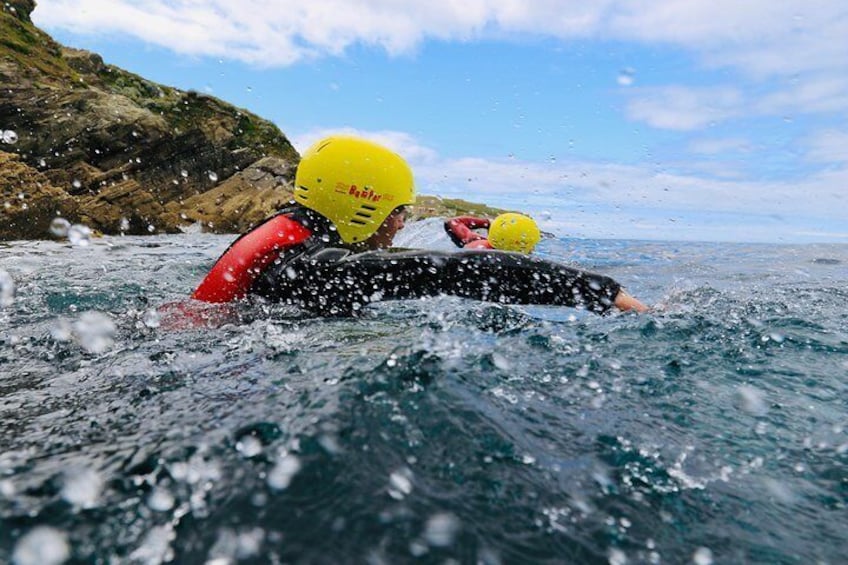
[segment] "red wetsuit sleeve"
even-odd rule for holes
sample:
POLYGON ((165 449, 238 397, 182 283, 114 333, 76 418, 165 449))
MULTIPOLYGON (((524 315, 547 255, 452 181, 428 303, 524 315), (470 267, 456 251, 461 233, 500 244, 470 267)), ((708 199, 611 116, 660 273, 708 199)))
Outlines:
POLYGON ((285 249, 303 242, 313 233, 298 222, 284 215, 278 215, 237 239, 218 260, 204 279, 193 293, 191 298, 202 301, 217 303, 231 302, 245 296, 255 280, 268 265, 285 249))
MULTIPOLYGON (((470 243, 480 240, 487 241, 485 237, 471 230, 479 228, 489 228, 489 220, 484 218, 479 218, 468 216, 463 216, 446 220, 444 226, 446 231, 456 245, 460 247, 464 247, 470 243)), ((472 247, 479 247, 479 244, 472 247)))
POLYGON ((469 242, 462 247, 465 249, 494 249, 488 239, 482 238, 469 242))

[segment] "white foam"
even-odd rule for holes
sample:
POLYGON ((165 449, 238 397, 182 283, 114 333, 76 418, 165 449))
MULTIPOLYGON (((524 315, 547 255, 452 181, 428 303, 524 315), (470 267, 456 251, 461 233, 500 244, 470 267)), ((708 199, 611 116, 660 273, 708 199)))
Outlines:
POLYGON ((13 553, 12 560, 15 565, 58 565, 66 561, 70 555, 70 547, 65 533, 52 527, 44 526, 38 526, 22 537, 17 543, 13 553))

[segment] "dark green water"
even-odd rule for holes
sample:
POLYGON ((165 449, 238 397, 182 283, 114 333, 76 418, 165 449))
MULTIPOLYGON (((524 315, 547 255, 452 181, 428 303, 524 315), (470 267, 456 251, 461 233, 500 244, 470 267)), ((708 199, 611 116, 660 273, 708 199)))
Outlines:
MULTIPOLYGON (((448 298, 379 305, 356 320, 303 318, 284 310, 228 312, 221 327, 166 332, 152 308, 187 295, 231 237, 189 235, 145 238, 105 238, 83 248, 55 243, 18 242, 0 247, 0 270, 15 282, 0 313, 0 562, 135 563, 782 563, 843 562, 848 540, 848 385, 848 247, 547 240, 540 253, 612 275, 657 310, 649 315, 596 316, 569 309, 502 306, 448 298)), ((425 234, 413 232, 408 243, 421 245, 425 234)))

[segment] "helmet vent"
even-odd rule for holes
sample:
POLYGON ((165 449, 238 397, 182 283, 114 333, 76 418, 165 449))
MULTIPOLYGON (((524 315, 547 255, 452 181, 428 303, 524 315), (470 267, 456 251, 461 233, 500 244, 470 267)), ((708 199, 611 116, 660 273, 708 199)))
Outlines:
POLYGON ((354 214, 357 216, 358 216, 369 219, 373 216, 372 215, 370 212, 367 212, 359 211, 354 214))
POLYGON ((361 209, 368 210, 368 211, 373 212, 377 210, 377 208, 376 207, 365 204, 361 204, 361 209))
POLYGON ((350 223, 358 225, 363 225, 361 226, 367 225, 367 222, 364 221, 359 219, 354 218, 350 220, 350 223))

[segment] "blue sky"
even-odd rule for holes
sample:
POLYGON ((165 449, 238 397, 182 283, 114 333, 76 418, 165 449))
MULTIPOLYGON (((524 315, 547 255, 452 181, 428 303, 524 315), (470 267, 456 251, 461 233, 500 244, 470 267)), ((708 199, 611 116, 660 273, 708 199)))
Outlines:
POLYGON ((411 161, 421 193, 464 198, 533 214, 545 230, 572 237, 789 242, 848 242, 848 6, 843 1, 601 0, 592 3, 561 0, 361 0, 308 2, 288 0, 40 0, 32 19, 63 44, 97 51, 109 62, 163 84, 209 93, 275 122, 301 151, 322 135, 340 131, 357 133, 392 146, 411 161))

